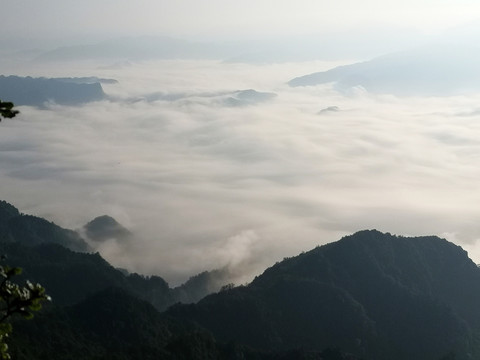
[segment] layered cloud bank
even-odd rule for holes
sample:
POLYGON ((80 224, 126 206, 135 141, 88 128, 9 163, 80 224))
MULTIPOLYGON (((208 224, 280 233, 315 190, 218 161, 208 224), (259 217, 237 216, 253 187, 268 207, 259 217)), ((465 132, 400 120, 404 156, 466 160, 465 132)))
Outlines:
POLYGON ((52 68, 46 76, 96 76, 117 79, 120 83, 103 85, 110 100, 94 102, 82 107, 70 107, 51 104, 44 110, 22 106, 20 118, 0 123, 0 198, 13 203, 23 211, 45 217, 65 227, 78 228, 98 215, 109 214, 134 233, 135 240, 126 250, 112 244, 100 250, 115 265, 146 273, 157 273, 176 283, 199 271, 228 266, 240 282, 278 260, 360 229, 371 228, 402 234, 436 234, 445 236, 466 248, 474 259, 480 259, 478 215, 480 169, 477 165, 480 154, 479 96, 431 97, 400 97, 370 94, 358 88, 339 94, 328 84, 304 88, 291 88, 285 83, 291 78, 315 71, 327 70, 332 64, 311 63, 255 66, 204 61, 163 61, 107 67, 86 66, 68 74, 52 68))

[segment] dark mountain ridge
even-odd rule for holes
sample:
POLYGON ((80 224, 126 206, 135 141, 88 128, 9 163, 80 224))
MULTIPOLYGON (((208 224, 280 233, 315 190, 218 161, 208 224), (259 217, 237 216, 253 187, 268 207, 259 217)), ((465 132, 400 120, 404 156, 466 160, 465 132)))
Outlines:
POLYGON ((326 349, 321 352, 310 352, 299 349, 285 352, 269 352, 259 351, 236 343, 224 344, 219 342, 207 331, 188 321, 180 321, 159 313, 149 304, 118 288, 108 288, 75 305, 42 313, 30 322, 15 322, 15 330, 23 335, 13 337, 11 345, 14 360, 54 359, 69 360, 90 360, 95 359, 110 360, 155 360, 159 359, 174 360, 361 360, 355 356, 344 353, 337 349, 326 349))
POLYGON ((62 228, 53 223, 41 218, 31 215, 21 214, 15 207, 8 203, 0 200, 0 242, 15 242, 20 243, 25 246, 33 246, 48 243, 53 243, 61 245, 68 249, 79 252, 85 252, 91 250, 88 244, 74 231, 62 228))
POLYGON ((480 271, 460 247, 436 237, 405 238, 373 231, 362 231, 337 242, 325 245, 272 266, 248 285, 208 296, 196 304, 175 306, 168 311, 171 315, 195 320, 222 341, 235 340, 262 349, 287 349, 301 346, 306 349, 319 350, 329 346, 337 346, 357 355, 372 359, 437 359, 453 351, 459 359, 467 359, 480 351, 476 341, 480 327, 478 304, 480 300, 480 271))
POLYGON ((477 308, 480 298, 480 269, 468 256, 467 252, 457 245, 434 236, 424 237, 401 237, 374 231, 362 231, 344 238, 340 241, 322 246, 302 255, 288 260, 266 270, 264 274, 253 281, 253 286, 272 281, 272 277, 287 273, 302 278, 325 281, 347 288, 354 294, 363 293, 365 288, 376 276, 386 281, 390 281, 402 288, 408 289, 411 293, 436 298, 448 305, 476 326, 480 326, 480 314, 477 308))
MULTIPOLYGON (((2 201, 0 205, 0 245, 10 264, 25 268, 20 280, 29 279, 45 286, 54 301, 33 321, 13 324, 18 331, 12 338, 13 359, 157 359, 291 359, 440 360, 449 359, 464 360, 480 358, 480 271, 461 247, 434 236, 402 237, 371 230, 360 232, 277 263, 247 285, 236 287, 228 286, 194 304, 176 304, 162 314, 157 312, 179 301, 187 302, 199 299, 212 281, 224 281, 223 271, 206 272, 193 277, 180 287, 173 289, 160 277, 126 273, 114 268, 97 253, 79 253, 66 248, 62 236, 70 233, 43 219, 21 214, 14 206, 2 201), (326 351, 335 347, 344 351, 326 351), (55 243, 48 241, 49 236, 56 239, 55 243)), ((117 223, 105 217, 105 224, 117 223)))

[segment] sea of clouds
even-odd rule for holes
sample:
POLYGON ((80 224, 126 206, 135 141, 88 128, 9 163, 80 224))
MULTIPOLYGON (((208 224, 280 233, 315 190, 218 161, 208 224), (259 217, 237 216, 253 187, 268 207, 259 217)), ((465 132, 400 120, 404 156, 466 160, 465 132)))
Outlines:
POLYGON ((46 110, 20 106, 20 117, 0 122, 0 198, 11 202, 23 212, 43 217, 67 228, 78 229, 96 216, 109 214, 134 233, 134 241, 125 248, 112 241, 101 245, 98 250, 114 265, 147 274, 159 274, 174 285, 201 271, 228 266, 238 284, 247 281, 275 262, 362 229, 374 229, 404 235, 440 235, 464 247, 475 261, 480 262, 480 206, 480 95, 445 97, 400 97, 370 94, 358 87, 340 95, 331 85, 291 88, 285 83, 294 77, 329 68, 337 64, 320 62, 252 65, 206 61, 178 61, 108 64, 85 63, 67 67, 46 65, 14 70, 17 75, 48 76, 94 76, 117 79, 119 84, 102 85, 109 99, 71 108, 48 103, 46 110), (265 100, 234 106, 229 101, 240 90, 247 89, 277 94, 265 100))

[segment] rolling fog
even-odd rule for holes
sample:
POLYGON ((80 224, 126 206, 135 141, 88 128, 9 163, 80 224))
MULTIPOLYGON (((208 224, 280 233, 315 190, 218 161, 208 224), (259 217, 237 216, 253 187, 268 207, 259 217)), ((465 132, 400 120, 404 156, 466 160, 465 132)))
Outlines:
POLYGON ((9 201, 23 212, 43 217, 67 228, 78 229, 96 216, 109 214, 134 233, 134 241, 124 248, 112 240, 97 249, 114 265, 147 274, 159 274, 175 285, 199 271, 228 267, 237 283, 246 282, 274 262, 339 238, 358 230, 375 228, 382 231, 406 235, 440 235, 464 247, 476 262, 480 262, 479 192, 480 124, 480 95, 404 97, 369 93, 359 86, 340 93, 331 84, 291 88, 286 83, 294 77, 328 69, 347 62, 307 62, 257 65, 206 60, 165 60, 113 63, 85 62, 12 69, 5 65, 3 73, 38 76, 96 76, 119 80, 118 84, 102 85, 110 99, 75 107, 48 104, 47 109, 20 107, 21 116, 0 123, 0 198, 9 201), (238 90, 249 90, 277 95, 238 102, 238 90))

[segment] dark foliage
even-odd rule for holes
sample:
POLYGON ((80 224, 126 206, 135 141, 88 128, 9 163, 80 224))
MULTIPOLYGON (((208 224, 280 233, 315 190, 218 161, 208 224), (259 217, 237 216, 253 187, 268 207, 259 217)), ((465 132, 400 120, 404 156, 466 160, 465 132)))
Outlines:
POLYGON ((8 337, 12 330, 12 326, 10 322, 16 316, 20 316, 25 319, 29 319, 33 318, 33 312, 40 310, 42 302, 50 300, 50 297, 45 293, 45 289, 39 284, 34 284, 27 280, 24 285, 21 285, 13 279, 22 272, 21 268, 10 266, 2 263, 0 266, 0 359, 5 360, 11 359, 7 342, 8 337))
POLYGON ((148 303, 140 300, 117 288, 108 288, 73 306, 62 308, 51 309, 45 312, 29 323, 21 323, 15 324, 15 331, 11 346, 14 359, 111 359, 148 359, 171 358, 164 349, 171 336, 170 324, 148 303))
POLYGON ((136 359, 207 360, 243 360, 247 359, 272 360, 360 360, 335 349, 328 349, 322 352, 310 352, 302 350, 294 350, 283 352, 262 352, 241 345, 219 343, 210 333, 187 321, 179 321, 158 313, 151 305, 118 288, 108 288, 73 306, 52 309, 39 315, 30 323, 16 323, 11 346, 13 359, 22 360, 50 359, 82 360, 101 359, 132 360, 136 359))
POLYGON ((14 105, 12 102, 5 102, 0 100, 0 120, 1 122, 2 118, 12 118, 16 116, 19 112, 19 111, 13 109, 14 105))

